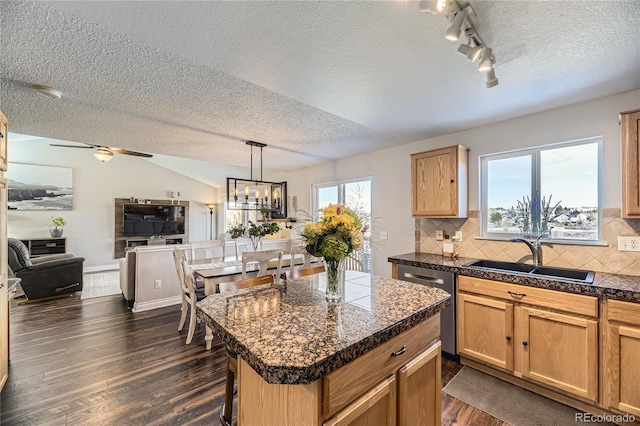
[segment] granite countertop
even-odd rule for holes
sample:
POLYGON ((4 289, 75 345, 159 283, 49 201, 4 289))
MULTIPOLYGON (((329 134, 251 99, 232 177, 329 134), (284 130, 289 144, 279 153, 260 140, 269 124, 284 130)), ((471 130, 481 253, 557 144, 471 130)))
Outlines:
POLYGON ((464 266, 469 263, 480 259, 470 258, 446 258, 440 255, 414 252, 389 257, 388 261, 393 263, 453 272, 462 275, 506 282, 573 293, 597 296, 602 296, 608 298, 640 303, 640 277, 599 272, 595 273, 594 283, 590 284, 582 283, 574 281, 509 272, 464 266))
POLYGON ((451 296, 443 290, 354 271, 347 271, 345 301, 335 306, 328 305, 325 299, 325 273, 291 280, 286 285, 264 286, 212 295, 197 303, 197 315, 256 371, 269 383, 292 384, 310 383, 335 370, 430 317, 450 305, 451 296))

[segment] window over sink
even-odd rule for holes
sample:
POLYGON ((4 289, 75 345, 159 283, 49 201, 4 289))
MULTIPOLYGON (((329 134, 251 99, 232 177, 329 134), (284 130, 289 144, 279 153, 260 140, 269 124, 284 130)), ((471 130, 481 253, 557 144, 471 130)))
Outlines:
POLYGON ((542 236, 551 240, 573 242, 596 242, 600 240, 600 160, 602 149, 602 137, 595 137, 579 140, 481 156, 480 160, 481 204, 481 237, 503 239, 516 236, 535 237, 542 236))

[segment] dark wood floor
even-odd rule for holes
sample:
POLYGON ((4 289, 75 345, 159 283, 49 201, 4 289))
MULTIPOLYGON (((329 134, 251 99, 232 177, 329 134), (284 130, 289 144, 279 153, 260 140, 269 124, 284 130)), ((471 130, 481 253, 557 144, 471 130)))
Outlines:
MULTIPOLYGON (((225 363, 224 348, 220 340, 214 338, 212 351, 204 349, 204 326, 198 326, 192 344, 185 345, 186 329, 178 333, 179 307, 175 306, 134 314, 130 312, 121 296, 110 296, 84 300, 77 293, 69 297, 32 304, 18 305, 13 301, 11 306, 10 341, 11 356, 9 378, 0 396, 0 423, 7 425, 219 425, 219 409, 224 397, 225 363)), ((443 425, 506 425, 487 414, 443 393, 443 425)), ((453 361, 443 360, 443 387, 462 367, 453 361)))

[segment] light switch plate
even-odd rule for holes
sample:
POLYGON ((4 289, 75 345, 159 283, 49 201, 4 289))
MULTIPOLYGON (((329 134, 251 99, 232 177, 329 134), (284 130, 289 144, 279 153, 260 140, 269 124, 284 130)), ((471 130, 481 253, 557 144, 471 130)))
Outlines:
POLYGON ((435 239, 438 241, 443 241, 444 239, 444 231, 442 230, 436 230, 436 235, 435 239))
POLYGON ((382 241, 388 240, 388 232, 386 231, 381 231, 380 234, 380 240, 384 240, 382 241))

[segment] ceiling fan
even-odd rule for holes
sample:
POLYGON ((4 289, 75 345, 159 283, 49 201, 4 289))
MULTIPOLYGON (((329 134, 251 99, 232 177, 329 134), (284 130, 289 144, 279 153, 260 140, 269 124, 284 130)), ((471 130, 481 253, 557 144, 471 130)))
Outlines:
POLYGON ((52 146, 73 148, 92 149, 96 149, 96 153, 93 153, 94 157, 102 162, 110 161, 114 154, 120 154, 136 156, 148 158, 154 157, 152 155, 135 151, 128 150, 120 148, 89 144, 85 144, 85 146, 75 145, 51 144, 49 145, 52 146))

